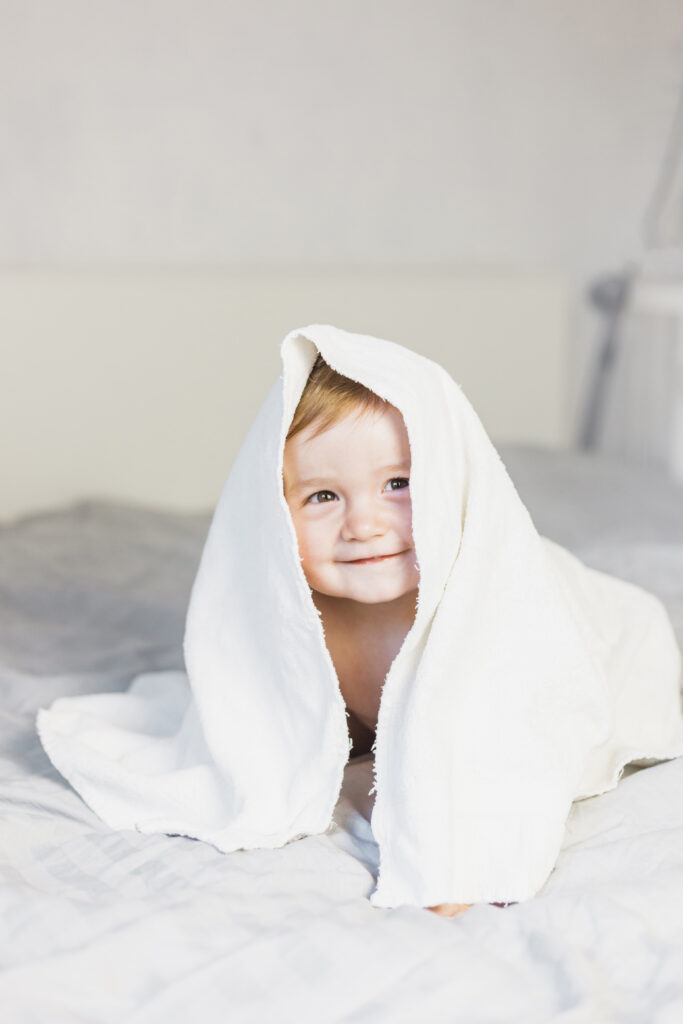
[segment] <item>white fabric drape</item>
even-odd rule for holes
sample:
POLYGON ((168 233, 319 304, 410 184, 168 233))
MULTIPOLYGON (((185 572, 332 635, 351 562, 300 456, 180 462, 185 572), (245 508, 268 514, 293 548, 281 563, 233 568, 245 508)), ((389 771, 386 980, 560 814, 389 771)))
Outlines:
POLYGON ((571 801, 614 788, 624 763, 638 759, 662 760, 683 755, 683 734, 679 690, 681 659, 665 609, 654 595, 584 566, 566 550, 538 534, 485 430, 460 388, 439 365, 391 342, 315 324, 290 333, 281 344, 283 375, 274 383, 235 461, 213 517, 187 612, 184 673, 147 674, 134 680, 129 693, 63 698, 39 712, 38 727, 44 747, 58 769, 111 827, 193 836, 226 851, 274 846, 328 829, 349 753, 345 708, 318 614, 299 560, 294 529, 281 487, 284 438, 318 350, 335 370, 366 385, 402 411, 410 440, 413 530, 420 577, 417 617, 385 680, 377 725, 373 827, 380 853, 379 877, 370 901, 376 906, 521 901, 538 893, 555 863, 571 801))

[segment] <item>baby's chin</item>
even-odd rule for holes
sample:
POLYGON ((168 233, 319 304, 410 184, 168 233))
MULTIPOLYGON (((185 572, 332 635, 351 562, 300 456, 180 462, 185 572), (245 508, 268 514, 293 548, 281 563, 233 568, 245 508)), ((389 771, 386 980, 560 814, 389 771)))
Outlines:
POLYGON ((407 587, 400 590, 381 594, 363 595, 362 597, 352 598, 358 603, 370 605, 383 604, 389 604, 393 602, 398 602, 408 597, 411 593, 415 592, 415 588, 407 587))
POLYGON ((361 589, 351 588, 337 588, 321 586, 311 588, 315 595, 322 597, 323 601, 330 599, 349 602, 360 605, 371 605, 388 604, 406 599, 412 594, 413 599, 417 598, 417 584, 411 583, 401 587, 394 587, 368 586, 361 589))

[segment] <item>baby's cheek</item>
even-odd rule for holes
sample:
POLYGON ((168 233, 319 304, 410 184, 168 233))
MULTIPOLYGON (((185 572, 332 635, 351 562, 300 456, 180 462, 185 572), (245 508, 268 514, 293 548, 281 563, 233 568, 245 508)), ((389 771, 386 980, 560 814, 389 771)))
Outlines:
POLYGON ((334 529, 329 521, 329 517, 318 516, 310 519, 302 523, 301 535, 303 545, 309 558, 313 560, 319 560, 329 558, 333 550, 334 529))
POLYGON ((308 529, 298 529, 297 535, 299 554, 304 572, 308 579, 309 574, 315 574, 317 565, 320 563, 322 554, 322 546, 319 538, 316 537, 315 532, 308 529))
POLYGON ((398 510, 404 535, 412 537, 412 504, 409 498, 403 502, 402 502, 398 510))

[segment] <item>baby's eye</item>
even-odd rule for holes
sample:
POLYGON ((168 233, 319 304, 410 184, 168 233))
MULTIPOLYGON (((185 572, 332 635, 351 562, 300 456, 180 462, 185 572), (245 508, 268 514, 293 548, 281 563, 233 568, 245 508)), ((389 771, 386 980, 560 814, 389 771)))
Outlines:
POLYGON ((335 496, 334 493, 328 490, 321 490, 313 494, 307 499, 307 503, 325 503, 329 500, 334 499, 335 496), (331 497, 324 497, 321 501, 320 498, 321 495, 329 496, 331 497))
POLYGON ((389 488, 392 490, 405 489, 403 488, 409 486, 409 478, 392 478, 388 483, 389 485, 393 485, 389 488), (394 487, 393 484, 397 484, 399 486, 394 487))

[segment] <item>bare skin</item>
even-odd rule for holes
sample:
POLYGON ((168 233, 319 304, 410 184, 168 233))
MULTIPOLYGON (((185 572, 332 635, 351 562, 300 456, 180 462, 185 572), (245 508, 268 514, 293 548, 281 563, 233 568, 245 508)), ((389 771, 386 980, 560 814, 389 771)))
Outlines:
MULTIPOLYGON (((341 691, 350 714, 371 734, 374 742, 383 685, 390 668, 414 620, 416 607, 416 589, 390 602, 363 606, 356 602, 333 598, 314 592, 312 597, 321 614, 326 643, 336 671, 341 691)), ((353 755, 364 752, 354 748, 353 755)))
POLYGON ((449 917, 454 917, 463 913, 474 905, 462 904, 444 904, 432 906, 427 908, 428 909, 440 916, 449 917))

